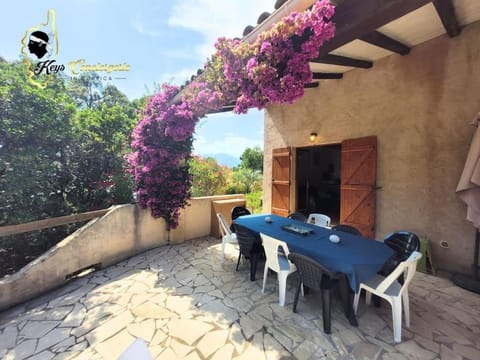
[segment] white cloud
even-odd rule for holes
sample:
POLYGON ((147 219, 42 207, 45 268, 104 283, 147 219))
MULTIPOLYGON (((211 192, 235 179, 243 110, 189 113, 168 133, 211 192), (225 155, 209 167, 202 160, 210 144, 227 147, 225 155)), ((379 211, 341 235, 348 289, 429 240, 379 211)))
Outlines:
POLYGON ((199 56, 205 59, 211 55, 214 49, 213 45, 218 37, 225 36, 230 38, 237 37, 242 37, 243 29, 248 25, 255 25, 259 15, 264 11, 273 12, 274 0, 269 0, 178 0, 174 5, 170 16, 168 20, 168 25, 172 27, 179 27, 195 31, 201 33, 204 37, 203 43, 198 45, 195 49, 199 56))
POLYGON ((197 135, 193 144, 194 151, 193 152, 198 155, 213 154, 223 153, 239 158, 247 147, 251 148, 257 145, 262 146, 262 144, 257 140, 236 135, 232 133, 228 133, 222 138, 214 140, 208 140, 201 135, 197 135))
POLYGON ((134 29, 141 34, 153 37, 158 37, 162 35, 162 32, 153 30, 147 28, 144 21, 142 19, 140 13, 137 13, 133 20, 132 20, 131 24, 134 29))

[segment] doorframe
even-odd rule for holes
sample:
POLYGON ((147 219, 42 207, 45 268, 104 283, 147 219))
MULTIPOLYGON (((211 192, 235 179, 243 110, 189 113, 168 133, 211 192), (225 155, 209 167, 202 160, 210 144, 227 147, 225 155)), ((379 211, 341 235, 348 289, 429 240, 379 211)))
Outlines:
POLYGON ((296 147, 292 147, 292 161, 291 168, 292 170, 291 175, 292 181, 291 179, 292 187, 290 193, 291 194, 290 199, 290 208, 296 211, 298 210, 298 197, 297 174, 297 152, 298 150, 315 148, 325 146, 330 146, 334 145, 339 146, 341 151, 342 141, 331 141, 329 142, 320 143, 309 145, 296 147))

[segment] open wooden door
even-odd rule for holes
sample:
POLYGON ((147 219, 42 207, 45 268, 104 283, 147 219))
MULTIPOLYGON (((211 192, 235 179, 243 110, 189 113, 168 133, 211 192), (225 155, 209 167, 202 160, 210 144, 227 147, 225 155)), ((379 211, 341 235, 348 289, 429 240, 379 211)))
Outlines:
POLYGON ((274 214, 285 217, 289 215, 290 209, 290 185, 291 163, 291 149, 289 147, 285 148, 272 149, 272 183, 271 206, 272 215, 274 214))
POLYGON ((373 238, 375 234, 376 183, 377 138, 374 136, 362 138, 345 140, 341 145, 341 182, 340 219, 340 223, 347 224, 354 226, 362 232, 363 236, 373 238))

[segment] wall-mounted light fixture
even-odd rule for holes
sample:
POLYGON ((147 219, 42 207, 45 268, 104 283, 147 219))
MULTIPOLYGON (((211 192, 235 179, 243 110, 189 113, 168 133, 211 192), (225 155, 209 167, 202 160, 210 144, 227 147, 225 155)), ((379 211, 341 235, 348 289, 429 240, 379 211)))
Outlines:
POLYGON ((310 136, 309 137, 310 142, 314 142, 317 136, 317 133, 315 132, 311 132, 310 136))

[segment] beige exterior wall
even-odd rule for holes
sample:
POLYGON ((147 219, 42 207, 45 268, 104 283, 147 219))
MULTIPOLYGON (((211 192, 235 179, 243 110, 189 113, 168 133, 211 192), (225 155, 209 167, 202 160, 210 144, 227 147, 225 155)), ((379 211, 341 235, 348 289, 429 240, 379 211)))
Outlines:
POLYGON ((170 243, 174 244, 209 235, 211 233, 212 205, 212 201, 234 199, 245 199, 245 194, 234 194, 232 195, 223 195, 207 197, 198 197, 190 200, 189 204, 186 208, 181 210, 179 225, 176 229, 171 231, 170 238, 170 243))
POLYGON ((475 229, 465 220, 466 207, 458 198, 455 191, 475 128, 469 124, 480 109, 480 21, 465 28, 459 37, 453 38, 442 36, 415 47, 408 56, 394 55, 376 62, 373 68, 353 70, 345 74, 343 80, 323 80, 316 89, 306 89, 304 97, 291 105, 270 106, 265 114, 264 212, 270 211, 271 195, 271 153, 273 148, 312 146, 307 137, 313 130, 319 134, 315 144, 338 143, 345 139, 376 135, 378 139, 378 156, 377 185, 381 187, 377 192, 376 238, 381 239, 389 232, 402 229, 412 231, 429 239, 432 249, 434 264, 442 269, 467 271, 473 260, 475 229))
POLYGON ((68 276, 82 269, 90 268, 94 266, 104 268, 149 249, 169 244, 174 244, 210 235, 211 229, 211 201, 236 198, 245 199, 244 194, 236 195, 215 196, 190 199, 189 206, 181 211, 180 223, 176 230, 167 231, 165 220, 152 218, 149 210, 141 209, 135 205, 123 205, 114 207, 102 217, 91 221, 63 240, 51 249, 16 273, 0 279, 0 311, 14 305, 32 298, 46 291, 65 284, 68 276))

